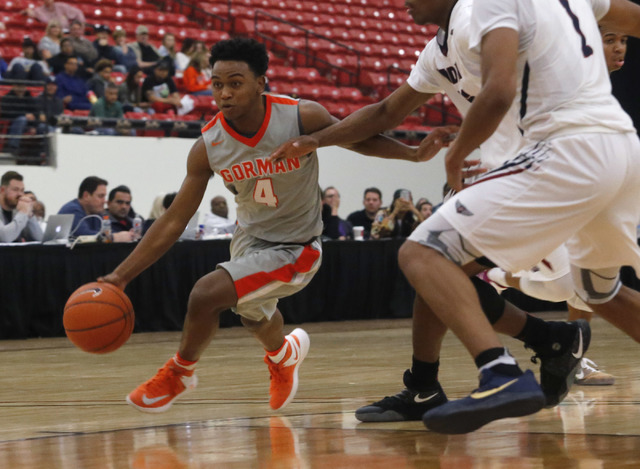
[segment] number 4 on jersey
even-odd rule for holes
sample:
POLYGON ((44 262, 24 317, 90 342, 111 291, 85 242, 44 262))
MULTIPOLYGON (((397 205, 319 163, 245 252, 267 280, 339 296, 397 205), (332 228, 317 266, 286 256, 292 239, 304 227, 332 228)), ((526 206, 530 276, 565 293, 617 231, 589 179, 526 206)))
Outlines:
POLYGON ((254 190, 254 200, 258 203, 266 205, 270 207, 278 207, 278 197, 275 195, 272 180, 269 178, 265 178, 263 179, 257 179, 254 190))

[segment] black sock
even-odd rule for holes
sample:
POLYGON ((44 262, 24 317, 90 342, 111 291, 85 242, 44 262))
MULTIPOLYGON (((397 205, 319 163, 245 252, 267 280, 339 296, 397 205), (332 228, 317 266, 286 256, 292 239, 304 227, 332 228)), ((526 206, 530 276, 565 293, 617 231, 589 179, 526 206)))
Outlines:
MULTIPOLYGON (((479 354, 475 359, 476 365, 479 369, 491 362, 506 354, 509 355, 508 351, 502 347, 497 347, 495 348, 487 349, 479 354)), ((521 370, 514 360, 514 364, 499 363, 490 367, 491 370, 503 375, 516 376, 523 375, 521 370)))
POLYGON ((439 360, 434 363, 421 361, 413 357, 411 370, 413 385, 417 391, 427 390, 432 389, 438 386, 438 380, 439 360))
POLYGON ((522 331, 516 338, 523 341, 529 347, 533 349, 536 353, 549 354, 558 354, 564 352, 565 348, 573 343, 573 339, 575 335, 575 326, 563 321, 547 321, 528 315, 526 323, 522 331))

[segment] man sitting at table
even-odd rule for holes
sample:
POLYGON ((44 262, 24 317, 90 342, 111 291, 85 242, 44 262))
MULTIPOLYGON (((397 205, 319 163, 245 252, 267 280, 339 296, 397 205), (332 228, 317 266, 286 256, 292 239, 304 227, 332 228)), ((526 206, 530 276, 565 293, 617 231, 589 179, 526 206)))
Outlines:
POLYGON ((96 176, 89 176, 83 180, 79 188, 78 197, 62 206, 58 213, 61 214, 74 214, 74 219, 71 232, 72 236, 89 235, 96 235, 101 231, 102 221, 102 217, 105 213, 104 206, 107 193, 107 181, 96 176))
POLYGON ((9 171, 4 174, 0 180, 0 242, 38 241, 42 241, 43 233, 37 219, 33 215, 33 200, 24 195, 24 184, 22 175, 14 171, 9 171))

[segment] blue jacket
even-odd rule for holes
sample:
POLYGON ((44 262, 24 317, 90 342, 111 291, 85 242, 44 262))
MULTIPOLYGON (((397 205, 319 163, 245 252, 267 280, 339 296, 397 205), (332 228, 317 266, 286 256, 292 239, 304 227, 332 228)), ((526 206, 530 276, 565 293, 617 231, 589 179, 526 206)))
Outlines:
POLYGON ((64 72, 62 72, 56 75, 56 82, 58 86, 57 94, 62 100, 67 96, 72 95, 72 100, 65 106, 71 110, 88 110, 92 107, 86 95, 88 90, 85 81, 76 75, 71 76, 64 72))
POLYGON ((71 234, 74 238, 81 235, 94 235, 99 233, 101 229, 102 223, 101 217, 97 216, 93 216, 83 221, 81 220, 88 215, 80 204, 79 199, 75 199, 62 206, 58 213, 61 214, 70 214, 74 215, 74 219, 71 234))

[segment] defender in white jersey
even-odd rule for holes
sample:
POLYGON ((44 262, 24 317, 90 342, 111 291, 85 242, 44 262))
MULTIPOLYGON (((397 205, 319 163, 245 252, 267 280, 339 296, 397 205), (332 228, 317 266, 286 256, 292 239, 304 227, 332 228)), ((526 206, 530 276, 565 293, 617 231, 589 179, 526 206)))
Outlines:
POLYGON ((470 282, 460 268, 483 254, 507 271, 527 270, 553 249, 566 241, 576 291, 596 312, 640 341, 640 294, 621 285, 618 268, 628 264, 640 269, 640 254, 633 230, 640 214, 640 144, 629 118, 612 97, 595 16, 617 21, 617 29, 636 36, 640 34, 638 6, 613 0, 610 8, 598 9, 602 2, 583 0, 485 0, 473 4, 470 47, 481 54, 483 86, 470 108, 458 136, 445 157, 449 185, 456 190, 462 189, 462 161, 493 133, 515 99, 519 106, 520 125, 526 141, 521 153, 499 172, 488 173, 472 186, 454 196, 416 230, 400 252, 400 264, 406 276, 435 314, 434 324, 443 323, 452 329, 471 353, 481 371, 480 387, 468 397, 430 410, 423 417, 424 424, 432 430, 450 433, 470 431, 496 419, 535 412, 532 383, 520 386, 522 375, 514 379, 518 367, 486 322, 470 282), (456 290, 444 288, 455 283, 456 290))
MULTIPOLYGON (((406 83, 382 101, 359 110, 341 122, 308 136, 301 137, 285 144, 274 153, 274 157, 294 157, 321 146, 347 143, 368 137, 393 126, 438 92, 446 92, 465 116, 481 87, 480 55, 469 50, 472 0, 451 0, 447 2, 408 1, 409 12, 417 23, 435 22, 441 27, 435 39, 429 42, 421 54, 406 83)), ((584 321, 568 324, 561 322, 546 322, 528 315, 502 299, 494 290, 477 278, 472 278, 480 296, 485 313, 497 331, 508 334, 521 340, 535 352, 541 363, 540 374, 547 408, 556 405, 567 395, 579 358, 572 357, 581 339, 587 340, 588 326, 584 321)), ((404 378, 406 389, 395 395, 358 409, 355 416, 361 421, 420 420, 425 412, 447 400, 437 380, 441 335, 439 330, 420 327, 421 322, 433 314, 419 298, 414 306, 413 361, 411 369, 406 372, 404 378), (435 395, 439 398, 421 401, 424 397, 435 395)), ((517 108, 515 105, 489 140, 483 143, 481 155, 483 165, 494 169, 503 163, 508 152, 514 153, 522 144, 521 134, 517 124, 517 108)), ((426 158, 432 156, 443 146, 444 136, 458 128, 440 128, 433 131, 422 143, 426 158)), ((555 256, 542 265, 554 279, 568 272, 568 262, 566 272, 559 272, 555 256)), ((492 265, 482 262, 465 265, 465 271, 472 276, 492 265)), ((548 287, 544 299, 562 300, 566 298, 551 298, 548 287)))
MULTIPOLYGON (((313 151, 297 159, 273 164, 267 159, 273 148, 290 138, 321 129, 336 121, 322 106, 312 102, 264 94, 268 57, 263 45, 252 39, 238 38, 216 43, 211 51, 213 97, 221 111, 205 128, 189 153, 186 177, 171 207, 153 225, 137 247, 112 273, 100 279, 124 288, 128 282, 163 255, 179 237, 200 204, 209 180, 216 173, 220 175, 238 203, 238 225, 231 244, 231 261, 219 264, 216 270, 199 279, 190 295, 181 343, 178 351, 155 376, 138 387, 127 396, 127 403, 144 412, 167 411, 178 396, 196 386, 195 364, 217 331, 220 313, 232 307, 266 350, 265 361, 271 374, 270 405, 273 409, 282 408, 294 398, 298 384, 298 369, 309 349, 309 338, 304 330, 296 329, 286 337, 283 332, 283 318, 277 307, 277 299, 293 294, 307 285, 321 264, 321 246, 318 238, 322 230, 317 155, 313 151)), ((350 148, 374 156, 415 160, 416 150, 389 138, 379 136, 350 148)))
MULTIPOLYGON (((379 103, 360 110, 340 123, 310 136, 300 138, 284 145, 272 154, 274 158, 294 156, 299 153, 325 145, 353 142, 395 125, 431 96, 418 92, 408 85, 403 85, 386 99, 379 103)), ((419 297, 414 310, 414 367, 404 375, 407 389, 398 395, 382 400, 378 409, 388 405, 389 411, 381 415, 381 420, 388 414, 392 414, 390 420, 395 416, 398 420, 416 418, 415 403, 417 398, 423 403, 427 397, 435 396, 434 392, 418 393, 408 385, 432 385, 431 390, 436 392, 439 387, 438 383, 416 383, 415 376, 417 369, 424 375, 436 376, 440 342, 445 330, 443 318, 434 316, 430 309, 419 297), (421 358, 416 361, 416 355, 421 358), (407 405, 412 401, 412 405, 407 405)), ((439 33, 439 47, 444 57, 454 57, 457 51, 463 51, 457 57, 464 57, 464 47, 456 49, 451 53, 450 41, 463 43, 468 29, 452 28, 456 20, 454 16, 456 2, 408 0, 409 12, 417 23, 435 22, 447 33, 439 33), (447 24, 451 14, 451 25, 447 24)), ((465 71, 474 70, 471 65, 462 67, 454 62, 433 67, 445 78, 444 85, 450 88, 457 83, 461 83, 459 89, 453 89, 452 98, 458 92, 457 100, 460 104, 460 96, 471 102, 474 96, 464 88, 465 71)), ((628 2, 613 0, 613 4, 605 19, 617 24, 616 28, 624 30, 631 34, 639 16, 638 8, 628 2)), ((453 425, 446 424, 438 430, 448 432, 459 432, 472 430, 495 418, 501 418, 502 409, 495 413, 493 405, 490 401, 477 417, 456 419, 453 425)), ((505 362, 506 372, 516 372, 513 360, 504 354, 501 348, 497 347, 488 355, 480 353, 486 350, 478 349, 475 354, 479 367, 492 361, 496 363, 505 362), (495 361, 490 359, 497 354, 495 361)), ((441 146, 447 132, 443 130, 438 130, 420 144, 424 157, 433 156, 441 146)), ((585 348, 587 337, 583 337, 582 330, 562 360, 566 360, 565 367, 576 363, 585 348)), ((517 158, 502 169, 486 176, 484 180, 491 180, 499 175, 506 175, 513 171, 522 173, 531 162, 517 158)), ((526 393, 533 395, 525 397, 526 405, 507 405, 509 412, 516 408, 518 412, 530 412, 536 409, 534 384, 530 383, 524 386, 526 393)), ((457 290, 452 291, 448 285, 432 282, 439 287, 431 289, 440 292, 455 293, 461 303, 468 299, 467 309, 477 307, 477 297, 470 292, 468 298, 457 290)), ((490 133, 486 132, 474 144, 469 146, 469 151, 480 145, 495 129, 511 103, 509 98, 497 119, 492 117, 492 109, 487 109, 490 115, 487 121, 495 124, 490 133)), ((476 325, 480 326, 485 320, 475 317, 467 324, 462 321, 445 322, 456 330, 472 330, 476 325)), ((412 276, 421 297, 424 292, 424 299, 429 298, 426 282, 418 276, 412 276)), ((488 388, 487 396, 494 396, 500 399, 503 394, 491 386, 491 379, 487 379, 481 387, 488 388)), ((558 32, 551 34, 547 32, 547 36, 556 48, 567 43, 569 39, 563 39, 558 42, 558 32)), ((405 255, 408 250, 403 248, 401 262, 406 263, 405 269, 416 267, 411 264, 411 255, 405 255)), ((543 252, 534 255, 539 260, 552 250, 554 246, 546 248, 543 252)), ((420 59, 424 58, 429 47, 435 48, 437 43, 431 42, 420 59)), ((483 194, 475 194, 476 202, 482 203, 483 194)), ((462 216, 468 216, 470 212, 465 211, 465 207, 459 207, 462 216)), ((598 97, 599 102, 605 101, 608 107, 610 103, 606 97, 598 97)), ((504 235, 513 233, 511 225, 508 230, 503 230, 504 235)), ((558 76, 563 68, 558 67, 558 71, 548 76, 558 76)), ((437 74, 434 82, 435 86, 442 86, 438 81, 437 74)), ((509 383, 510 392, 518 387, 509 383)), ((420 249, 416 253, 416 260, 420 258, 420 249)), ((517 329, 512 329, 511 335, 517 334, 517 329)), ((608 8, 601 8, 599 16, 608 8)), ((523 221, 523 229, 527 229, 526 221, 523 221)), ((439 240, 435 237, 432 241, 438 244, 439 240)), ((590 21, 593 22, 593 13, 590 13, 590 21)), ((559 4, 563 6, 564 0, 558 0, 559 4)), ((570 381, 573 375, 569 373, 567 377, 570 381)), ((556 368, 561 367, 562 363, 556 363, 556 368)), ((515 63, 517 55, 510 59, 515 63)), ((496 86, 499 88, 502 84, 499 80, 496 86)), ((532 261, 526 268, 530 267, 536 262, 532 261)), ((535 330, 529 336, 535 338, 535 330)), ((437 401, 436 406, 442 402, 442 398, 437 401)), ((459 249, 464 252, 466 245, 459 249)), ((418 265, 426 266, 426 264, 417 262, 418 265)), ((459 181, 455 188, 460 189, 459 181)), ((481 221, 479 225, 488 226, 481 221)), ((552 219, 546 222, 551 225, 552 219)), ((574 85, 577 91, 580 87, 574 85)), ((558 95, 552 95, 555 100, 558 95)), ((517 107, 519 113, 522 107, 517 107)), ((470 337, 465 337, 466 343, 470 337)), ((599 8, 596 3, 595 11, 599 8)), ((500 159, 504 159, 503 152, 500 159)), ((536 201, 530 202, 534 206, 536 201)), ((501 384, 495 388, 502 388, 501 384)), ((595 76, 601 75, 598 71, 595 76)), ((447 60, 440 57, 441 61, 447 60)), ((531 324, 536 329, 537 325, 531 324)), ((497 339, 493 344, 498 344, 497 339)), ((591 96, 595 93, 587 93, 591 96)), ((640 334, 640 330, 634 332, 640 334)), ((564 127, 568 128, 565 122, 564 127)))

